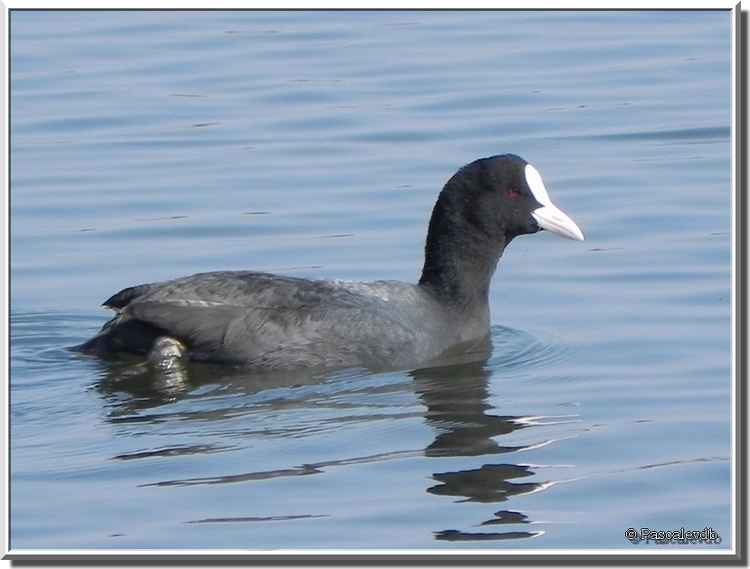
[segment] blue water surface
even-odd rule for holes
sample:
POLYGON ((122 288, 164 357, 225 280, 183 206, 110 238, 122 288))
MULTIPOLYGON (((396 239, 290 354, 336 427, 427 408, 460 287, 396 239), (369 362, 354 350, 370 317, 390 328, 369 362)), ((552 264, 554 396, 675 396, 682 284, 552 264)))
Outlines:
POLYGON ((336 12, 14 11, 11 15, 11 489, 11 545, 14 549, 59 548, 541 548, 685 548, 680 545, 633 545, 623 537, 627 527, 714 529, 723 537, 718 549, 731 547, 730 212, 730 13, 715 12, 336 12), (491 288, 493 353, 487 361, 382 373, 355 370, 269 377, 215 366, 192 366, 184 378, 157 377, 137 361, 102 361, 66 350, 93 335, 109 316, 99 303, 126 286, 218 269, 252 269, 313 278, 417 280, 429 213, 442 185, 458 167, 480 156, 516 152, 541 170, 553 200, 579 223, 588 240, 576 243, 546 233, 516 239, 506 252, 491 288))

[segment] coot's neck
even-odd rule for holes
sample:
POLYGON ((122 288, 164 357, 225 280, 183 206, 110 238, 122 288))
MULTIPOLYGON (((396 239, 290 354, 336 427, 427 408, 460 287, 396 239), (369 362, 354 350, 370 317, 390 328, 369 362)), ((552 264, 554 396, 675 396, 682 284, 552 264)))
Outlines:
POLYGON ((472 312, 488 310, 488 299, 490 283, 507 242, 505 238, 500 232, 484 230, 472 224, 467 217, 471 214, 463 211, 459 204, 455 203, 455 196, 446 188, 441 194, 436 204, 430 221, 425 249, 425 261, 419 284, 429 290, 442 301, 472 312))

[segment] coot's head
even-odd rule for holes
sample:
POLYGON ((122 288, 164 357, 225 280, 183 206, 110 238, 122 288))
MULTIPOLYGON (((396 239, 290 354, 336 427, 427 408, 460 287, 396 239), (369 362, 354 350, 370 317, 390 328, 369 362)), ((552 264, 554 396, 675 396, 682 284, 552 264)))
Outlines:
POLYGON ((473 306, 486 307, 489 284, 499 259, 508 243, 516 236, 547 230, 572 239, 584 240, 582 232, 571 219, 551 202, 539 172, 517 155, 507 154, 476 160, 457 171, 446 184, 436 202, 429 225, 425 249, 425 261, 420 282, 434 291, 440 296, 453 302, 473 306))
POLYGON ((518 156, 511 154, 504 154, 477 160, 463 167, 449 180, 441 197, 445 201, 444 206, 454 210, 468 227, 488 236, 496 236, 506 244, 515 236, 547 230, 572 239, 583 240, 584 236, 572 219, 553 204, 550 199, 540 174, 534 167, 518 156))
POLYGON ((486 307, 489 284, 503 250, 514 237, 546 229, 567 238, 583 241, 583 233, 573 221, 551 202, 540 173, 533 166, 514 153, 479 159, 461 168, 445 185, 432 212, 425 245, 425 260, 419 284, 427 286, 441 297, 464 305, 486 307))

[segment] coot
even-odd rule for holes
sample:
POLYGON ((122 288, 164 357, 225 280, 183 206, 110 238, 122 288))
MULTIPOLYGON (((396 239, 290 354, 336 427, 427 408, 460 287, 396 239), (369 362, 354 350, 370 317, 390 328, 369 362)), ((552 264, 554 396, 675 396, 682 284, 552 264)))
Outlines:
POLYGON ((538 170, 517 155, 508 154, 479 159, 459 169, 444 186, 433 209, 426 240, 424 265, 418 285, 395 281, 353 282, 333 280, 312 280, 248 271, 227 271, 203 273, 182 278, 126 288, 103 303, 117 313, 95 337, 79 347, 84 352, 98 354, 125 352, 148 355, 150 362, 171 358, 186 358, 244 365, 265 370, 303 368, 405 368, 427 363, 449 352, 464 350, 487 340, 490 325, 488 298, 490 282, 503 251, 516 236, 548 230, 572 239, 583 240, 583 234, 574 222, 551 202, 538 170))

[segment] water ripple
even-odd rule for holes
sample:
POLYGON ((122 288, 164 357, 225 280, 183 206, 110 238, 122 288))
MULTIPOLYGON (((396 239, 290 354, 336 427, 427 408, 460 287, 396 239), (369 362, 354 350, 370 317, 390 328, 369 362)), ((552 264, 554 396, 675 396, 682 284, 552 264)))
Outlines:
POLYGON ((559 138, 584 138, 594 140, 629 141, 698 141, 729 140, 731 135, 731 127, 727 126, 721 127, 700 127, 679 129, 663 130, 645 130, 629 132, 622 132, 598 134, 579 134, 559 138))
POLYGON ((563 361, 570 356, 570 349, 561 343, 550 340, 544 340, 528 332, 498 325, 491 327, 491 333, 493 348, 493 354, 488 363, 488 367, 500 373, 510 372, 517 373, 529 372, 535 369, 545 368, 563 361))

